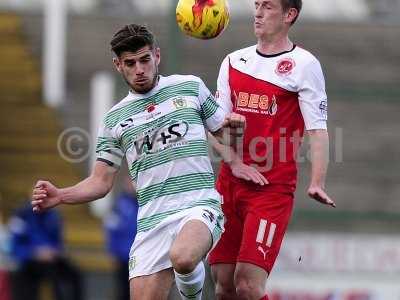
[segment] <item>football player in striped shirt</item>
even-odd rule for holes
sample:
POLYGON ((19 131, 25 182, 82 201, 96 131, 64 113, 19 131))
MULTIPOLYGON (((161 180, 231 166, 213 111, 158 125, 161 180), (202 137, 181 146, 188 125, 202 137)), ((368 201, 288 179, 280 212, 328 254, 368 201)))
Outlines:
POLYGON ((33 209, 38 212, 61 204, 85 203, 101 198, 111 190, 115 176, 124 157, 127 161, 131 179, 136 182, 139 207, 137 229, 137 235, 130 252, 129 265, 131 298, 137 300, 166 299, 174 277, 182 299, 201 299, 205 272, 202 260, 219 239, 224 224, 219 195, 214 186, 214 176, 208 153, 207 130, 222 139, 222 130, 230 128, 234 136, 236 128, 243 128, 245 123, 244 117, 236 114, 226 115, 200 78, 188 75, 161 76, 158 71, 160 60, 160 51, 155 42, 153 34, 144 26, 132 24, 124 27, 115 34, 111 42, 114 65, 130 87, 128 95, 112 108, 106 115, 99 129, 97 147, 97 161, 91 176, 74 186, 61 189, 46 181, 38 181, 33 191, 33 209))

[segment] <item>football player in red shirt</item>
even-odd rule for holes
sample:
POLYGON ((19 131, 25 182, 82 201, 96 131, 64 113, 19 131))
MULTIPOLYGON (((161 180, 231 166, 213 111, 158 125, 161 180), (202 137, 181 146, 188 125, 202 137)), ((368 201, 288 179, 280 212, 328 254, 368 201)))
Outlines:
POLYGON ((210 255, 209 259, 216 284, 217 299, 231 300, 240 299, 253 300, 268 299, 265 288, 267 279, 277 257, 293 209, 293 194, 295 190, 297 178, 296 157, 305 129, 310 139, 310 148, 312 169, 308 195, 321 203, 335 207, 333 200, 325 193, 325 178, 327 170, 329 142, 327 128, 327 101, 324 78, 319 61, 309 52, 292 43, 287 34, 298 17, 302 4, 302 0, 255 0, 254 30, 257 38, 256 45, 229 54, 222 63, 218 79, 218 102, 228 112, 236 112, 246 117, 246 127, 240 147, 236 146, 236 154, 222 163, 216 189, 223 195, 223 208, 226 219, 225 230, 220 241, 210 255))

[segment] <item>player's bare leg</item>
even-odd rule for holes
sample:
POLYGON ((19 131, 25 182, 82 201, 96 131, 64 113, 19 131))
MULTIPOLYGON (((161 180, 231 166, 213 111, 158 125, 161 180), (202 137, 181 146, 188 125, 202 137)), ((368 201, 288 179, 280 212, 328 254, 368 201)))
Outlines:
POLYGON ((236 265, 234 264, 224 264, 213 264, 211 267, 213 278, 216 285, 215 290, 217 300, 239 300, 239 299, 236 293, 236 289, 234 283, 234 276, 236 265))
POLYGON ((175 273, 175 278, 177 287, 182 299, 201 299, 201 297, 205 275, 204 265, 202 260, 210 249, 212 244, 212 238, 211 233, 207 226, 202 222, 197 220, 192 220, 185 224, 179 233, 170 250, 170 257, 175 273))
POLYGON ((252 300, 269 299, 262 297, 266 297, 266 285, 268 274, 265 270, 255 265, 248 263, 241 263, 237 263, 234 278, 234 282, 236 289, 236 293, 241 300, 252 300))
POLYGON ((166 269, 151 275, 145 276, 136 277, 130 280, 130 300, 167 300, 169 293, 171 287, 174 279, 174 274, 172 269, 166 269))

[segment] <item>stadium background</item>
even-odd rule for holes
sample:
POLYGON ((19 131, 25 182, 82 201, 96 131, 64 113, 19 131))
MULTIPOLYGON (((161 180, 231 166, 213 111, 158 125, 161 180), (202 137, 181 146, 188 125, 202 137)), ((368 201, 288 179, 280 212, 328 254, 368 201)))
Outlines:
MULTIPOLYGON (((305 192, 309 171, 309 163, 300 163, 299 183, 295 211, 285 244, 269 283, 274 299, 339 299, 400 300, 400 180, 399 176, 400 128, 398 120, 400 88, 400 1, 394 0, 321 1, 315 0, 304 0, 304 12, 291 33, 293 41, 315 54, 321 61, 325 74, 329 99, 329 124, 331 139, 331 159, 327 187, 337 204, 335 211, 321 206, 306 197, 305 192)), ((74 183, 88 174, 89 158, 77 163, 71 163, 62 158, 57 148, 58 137, 66 128, 77 127, 90 132, 90 104, 92 79, 100 72, 113 79, 115 101, 126 94, 126 86, 112 68, 108 43, 115 30, 124 24, 132 22, 148 24, 158 38, 162 51, 161 74, 181 73, 199 75, 214 91, 219 64, 227 53, 254 43, 251 22, 251 2, 247 0, 230 0, 232 19, 230 25, 220 38, 210 41, 201 41, 188 38, 179 33, 175 24, 173 8, 175 1, 83 0, 68 0, 68 10, 66 44, 66 92, 62 104, 55 107, 47 105, 43 88, 44 38, 44 0, 0 0, 0 88, 2 125, 0 129, 0 211, 7 220, 13 210, 27 199, 29 190, 37 178, 48 178, 60 186, 74 183)), ((68 253, 84 271, 87 299, 112 299, 113 289, 111 279, 112 264, 104 249, 104 240, 100 218, 95 217, 105 210, 82 206, 61 208, 65 221, 68 253)), ((78 140, 74 146, 89 152, 88 140, 78 140)), ((303 155, 308 152, 305 144, 303 155)))

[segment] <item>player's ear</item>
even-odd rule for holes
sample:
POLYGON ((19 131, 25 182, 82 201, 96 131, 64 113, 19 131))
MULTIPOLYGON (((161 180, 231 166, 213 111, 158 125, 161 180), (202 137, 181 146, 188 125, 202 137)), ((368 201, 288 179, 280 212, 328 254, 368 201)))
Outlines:
POLYGON ((118 57, 114 57, 113 60, 113 62, 114 66, 119 73, 121 73, 122 72, 121 67, 121 63, 118 57))
POLYGON ((286 22, 290 24, 290 25, 294 22, 298 15, 298 11, 297 9, 292 7, 293 8, 289 8, 286 13, 286 22))
POLYGON ((156 47, 154 50, 155 60, 157 67, 160 63, 161 59, 161 52, 159 47, 156 47))

